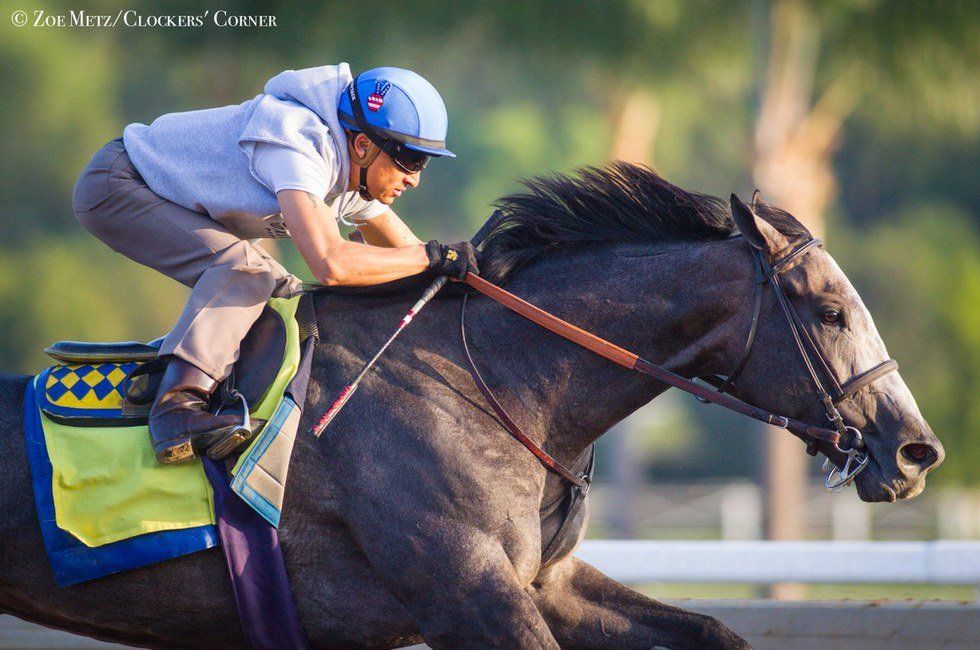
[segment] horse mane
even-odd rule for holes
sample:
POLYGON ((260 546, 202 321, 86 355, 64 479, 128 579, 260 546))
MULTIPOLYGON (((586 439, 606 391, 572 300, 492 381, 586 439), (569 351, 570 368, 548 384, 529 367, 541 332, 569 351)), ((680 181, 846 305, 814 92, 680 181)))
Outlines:
MULTIPOLYGON (((602 168, 582 167, 572 175, 556 174, 524 180, 525 191, 505 196, 494 204, 506 217, 486 238, 481 261, 481 276, 494 283, 502 283, 538 256, 550 252, 584 245, 724 239, 737 233, 728 202, 717 197, 688 191, 670 183, 648 166, 616 160, 602 168)), ((786 212, 761 203, 760 215, 788 237, 809 236, 805 228, 786 212)))
POLYGON ((616 160, 603 168, 582 167, 574 175, 558 174, 536 177, 522 182, 526 190, 500 198, 494 205, 507 216, 486 238, 481 261, 481 276, 495 283, 502 283, 541 254, 595 244, 658 242, 677 240, 725 239, 736 231, 727 203, 716 197, 686 191, 668 182, 647 166, 616 160))
MULTIPOLYGON (((481 250, 480 276, 496 284, 504 283, 515 273, 540 255, 590 245, 724 239, 738 233, 727 201, 713 196, 687 191, 668 182, 648 166, 615 160, 603 167, 581 167, 571 175, 557 173, 523 180, 525 190, 502 197, 493 205, 504 213, 504 218, 487 236, 481 250)), ((755 206, 759 215, 788 237, 809 236, 809 231, 787 212, 761 202, 755 206)), ((397 281, 371 287, 347 288, 333 287, 325 291, 346 294, 382 294, 399 291, 418 282, 397 281)))

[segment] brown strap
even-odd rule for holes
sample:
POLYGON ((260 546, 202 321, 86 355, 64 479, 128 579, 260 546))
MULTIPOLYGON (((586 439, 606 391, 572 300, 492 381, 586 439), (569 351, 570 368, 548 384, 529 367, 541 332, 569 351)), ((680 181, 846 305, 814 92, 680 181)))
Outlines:
POLYGON ((632 353, 573 325, 523 300, 501 288, 469 272, 464 281, 475 289, 548 330, 624 367, 641 372, 703 399, 769 424, 784 428, 806 441, 814 438, 832 443, 838 442, 841 436, 837 431, 815 426, 766 411, 726 394, 714 391, 643 359, 632 353))
MULTIPOLYGON (((509 415, 487 386, 477 368, 468 348, 465 331, 465 310, 467 297, 464 295, 460 318, 460 329, 463 348, 469 362, 469 368, 474 381, 503 424, 515 439, 523 445, 548 469, 554 472, 584 492, 589 489, 589 481, 577 475, 563 465, 546 452, 525 434, 509 415)), ((470 273, 468 277, 477 277, 470 273)))
POLYGON ((863 387, 888 374, 898 369, 898 362, 892 359, 888 359, 870 369, 855 376, 840 386, 841 393, 833 399, 835 404, 851 396, 863 387))
POLYGON ((543 327, 624 367, 634 369, 638 356, 567 322, 537 307, 472 273, 468 273, 464 281, 477 290, 519 314, 543 327))

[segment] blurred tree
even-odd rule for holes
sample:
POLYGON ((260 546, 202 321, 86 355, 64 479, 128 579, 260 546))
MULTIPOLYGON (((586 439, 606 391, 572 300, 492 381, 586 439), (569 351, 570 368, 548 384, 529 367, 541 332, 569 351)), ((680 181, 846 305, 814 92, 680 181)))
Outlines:
POLYGON ((84 340, 148 340, 166 333, 180 311, 186 298, 186 289, 164 276, 126 260, 93 238, 50 236, 18 251, 6 250, 0 260, 0 302, 4 307, 0 312, 0 357, 5 371, 35 372, 47 366, 43 349, 52 342, 64 338, 84 340))
MULTIPOLYGON (((23 245, 30 238, 64 230, 74 223, 70 209, 65 211, 66 198, 70 197, 77 174, 94 151, 108 140, 118 120, 116 109, 115 62, 118 58, 110 41, 92 39, 82 30, 14 28, 7 17, 22 6, 16 3, 0 2, 0 15, 5 16, 0 46, 0 113, 3 135, 0 139, 0 239, 0 245, 23 245)), ((49 12, 68 11, 64 3, 49 3, 44 9, 49 12)))
POLYGON ((771 35, 755 132, 754 178, 774 202, 822 231, 820 220, 838 187, 831 159, 844 134, 845 122, 857 111, 871 111, 878 129, 910 129, 916 132, 975 138, 980 130, 980 43, 976 29, 980 21, 980 6, 971 2, 919 3, 777 0, 769 5, 771 35))

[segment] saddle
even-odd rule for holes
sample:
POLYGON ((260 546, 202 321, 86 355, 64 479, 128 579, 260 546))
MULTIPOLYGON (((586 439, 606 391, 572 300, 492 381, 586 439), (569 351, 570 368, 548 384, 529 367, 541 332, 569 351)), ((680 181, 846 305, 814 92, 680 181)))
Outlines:
MULTIPOLYGON (((141 503, 169 497, 174 491, 165 485, 205 481, 201 463, 162 466, 155 462, 148 441, 148 414, 167 361, 159 357, 160 340, 149 342, 96 343, 58 342, 45 351, 59 362, 34 377, 25 406, 25 430, 33 431, 36 450, 48 450, 50 458, 33 458, 32 475, 42 477, 40 486, 54 486, 53 501, 62 503, 59 524, 73 517, 80 523, 68 531, 83 540, 89 522, 110 511, 120 539, 145 532, 146 524, 141 503), (94 517, 87 508, 98 500, 89 497, 90 490, 99 490, 104 502, 94 517), (91 477, 90 467, 98 468, 91 477)), ((242 343, 234 372, 217 392, 233 394, 238 407, 249 407, 243 419, 255 434, 249 439, 226 438, 207 449, 206 456, 225 459, 238 451, 237 462, 231 457, 231 489, 274 527, 279 523, 288 469, 306 393, 313 352, 318 336, 312 301, 305 295, 287 299, 271 299, 242 343)), ((227 400, 215 396, 211 409, 225 408, 227 400)), ((197 514, 179 520, 201 519, 197 514)))
MULTIPOLYGON (((75 426, 133 426, 145 424, 167 362, 158 356, 163 337, 147 342, 90 342, 60 341, 46 348, 44 352, 60 363, 50 369, 38 400, 41 410, 54 421, 75 426)), ((235 391, 243 397, 246 405, 257 405, 267 392, 279 373, 287 343, 286 325, 281 314, 267 305, 241 344, 239 358, 231 375, 215 393, 214 410, 228 404, 235 391)))
POLYGON ((299 647, 302 638, 277 533, 290 459, 305 398, 314 350, 319 336, 312 300, 303 296, 271 299, 240 346, 239 360, 219 393, 233 393, 260 426, 255 439, 234 459, 216 463, 206 456, 195 462, 159 465, 148 442, 148 414, 167 363, 158 356, 162 341, 107 343, 56 342, 45 351, 58 362, 29 381, 24 398, 24 428, 30 474, 44 546, 57 584, 61 587, 168 560, 216 546, 220 541, 232 579, 232 589, 250 646, 267 647, 272 637, 289 639, 275 646, 299 647))

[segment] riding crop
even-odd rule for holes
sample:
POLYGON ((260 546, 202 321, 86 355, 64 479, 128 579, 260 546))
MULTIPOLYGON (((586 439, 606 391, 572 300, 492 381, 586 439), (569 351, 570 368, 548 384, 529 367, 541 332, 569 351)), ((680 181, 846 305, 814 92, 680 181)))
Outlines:
MULTIPOLYGON (((448 277, 442 276, 433 281, 418 300, 400 321, 395 331, 372 358, 365 365, 350 384, 345 387, 338 395, 333 403, 318 421, 312 430, 314 436, 319 437, 348 401, 357 389, 360 382, 370 369, 402 331, 422 309, 443 287, 447 283, 448 277)), ((471 241, 474 247, 478 247, 492 230, 504 219, 504 214, 497 209, 475 235, 471 241)))

